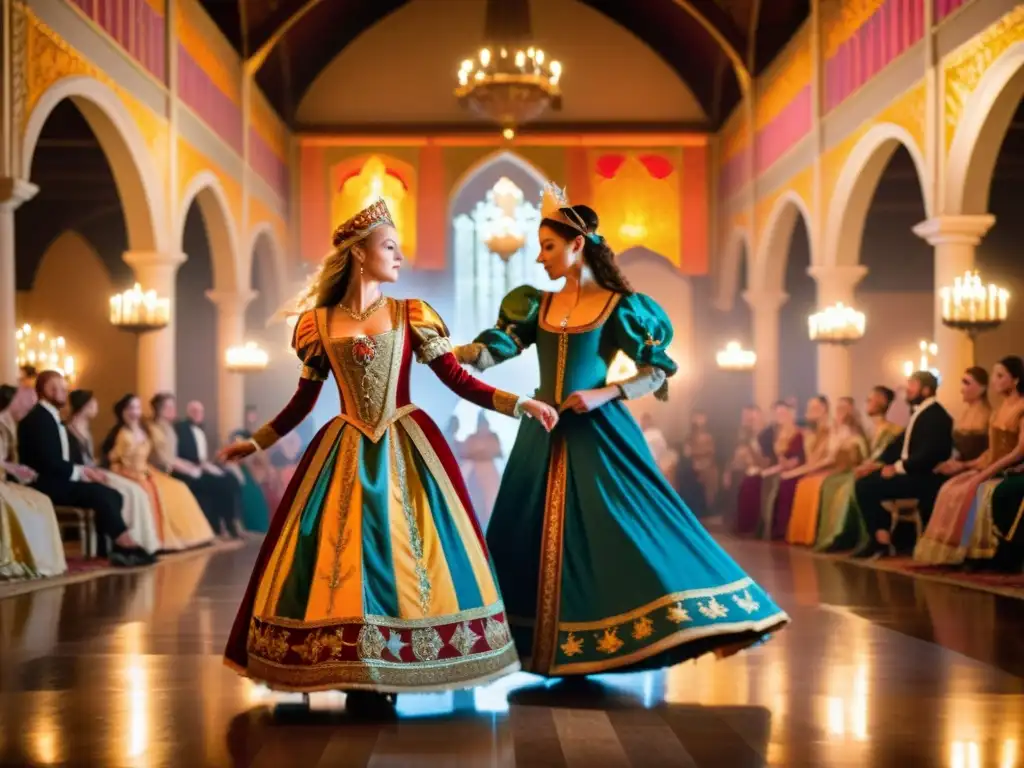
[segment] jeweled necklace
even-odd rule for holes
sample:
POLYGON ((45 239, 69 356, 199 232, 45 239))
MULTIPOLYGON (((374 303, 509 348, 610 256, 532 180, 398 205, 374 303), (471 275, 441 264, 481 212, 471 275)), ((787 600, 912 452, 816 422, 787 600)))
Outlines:
POLYGON ((354 311, 342 302, 338 303, 339 308, 352 319, 361 322, 366 320, 381 308, 387 300, 387 296, 381 295, 378 299, 371 304, 367 309, 361 312, 354 311))

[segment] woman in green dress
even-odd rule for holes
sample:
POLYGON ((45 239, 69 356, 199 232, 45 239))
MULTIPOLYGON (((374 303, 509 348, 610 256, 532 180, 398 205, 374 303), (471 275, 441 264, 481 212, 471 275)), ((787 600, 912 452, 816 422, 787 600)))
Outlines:
POLYGON ((516 289, 502 302, 497 325, 457 351, 461 360, 481 370, 510 359, 536 344, 542 380, 536 397, 560 409, 560 421, 551 434, 523 423, 508 461, 487 534, 514 639, 527 670, 546 676, 558 677, 664 667, 711 652, 724 656, 752 645, 789 621, 787 616, 712 539, 657 469, 641 431, 622 401, 653 393, 663 399, 676 365, 667 354, 674 330, 662 309, 649 297, 633 292, 614 262, 614 254, 597 231, 597 214, 586 206, 569 207, 560 191, 548 187, 542 207, 539 260, 551 278, 567 281, 560 293, 543 293, 527 285, 516 289), (609 365, 621 350, 637 364, 637 376, 614 387, 606 384, 609 365))

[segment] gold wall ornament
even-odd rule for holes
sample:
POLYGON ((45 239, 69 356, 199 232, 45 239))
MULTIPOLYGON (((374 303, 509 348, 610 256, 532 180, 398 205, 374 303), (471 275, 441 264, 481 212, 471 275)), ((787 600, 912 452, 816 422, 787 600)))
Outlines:
POLYGON ((1013 45, 1024 40, 1024 5, 1019 4, 1014 9, 948 56, 944 68, 944 136, 946 153, 950 149, 956 130, 961 120, 968 101, 984 75, 996 60, 1013 45))

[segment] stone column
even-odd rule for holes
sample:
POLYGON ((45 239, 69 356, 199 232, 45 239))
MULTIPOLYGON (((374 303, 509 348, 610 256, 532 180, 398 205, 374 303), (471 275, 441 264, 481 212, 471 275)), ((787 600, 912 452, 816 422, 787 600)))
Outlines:
POLYGON ((187 259, 184 253, 165 253, 149 251, 131 251, 123 254, 123 259, 133 271, 135 282, 139 283, 143 291, 153 290, 162 298, 170 300, 170 322, 166 328, 140 335, 138 344, 137 373, 137 392, 145 404, 156 393, 164 391, 174 392, 176 388, 176 349, 175 314, 177 310, 176 301, 176 274, 179 267, 187 259))
MULTIPOLYGON (((841 345, 821 344, 818 349, 817 364, 817 388, 820 393, 826 395, 832 403, 842 397, 852 395, 852 368, 850 347, 841 345)), ((862 266, 813 266, 808 269, 808 274, 817 282, 817 309, 822 309, 840 302, 848 306, 853 306, 855 287, 867 273, 867 268, 862 266)))
POLYGON ((206 295, 217 308, 217 360, 218 404, 217 413, 218 419, 216 439, 220 442, 225 441, 230 432, 243 426, 245 400, 244 375, 227 371, 225 358, 228 348, 244 343, 245 323, 245 313, 249 303, 258 295, 253 291, 230 292, 226 291, 208 291, 206 295))
POLYGON ((23 203, 33 198, 38 191, 37 186, 23 179, 9 178, 0 178, 0 384, 16 384, 18 377, 18 368, 16 362, 17 350, 15 336, 17 327, 16 306, 15 210, 23 203))
POLYGON ((949 215, 933 217, 915 226, 913 231, 935 248, 934 256, 933 339, 938 348, 936 366, 940 374, 939 400, 947 405, 956 405, 958 398, 956 382, 966 368, 974 364, 974 345, 965 333, 948 328, 941 322, 941 289, 954 283, 955 278, 974 268, 976 247, 995 221, 995 217, 989 214, 973 215, 949 215))
POLYGON ((788 295, 783 292, 759 291, 746 291, 742 296, 750 307, 752 312, 754 351, 757 357, 754 373, 754 402, 767 412, 778 398, 780 345, 779 338, 779 313, 781 308, 788 299, 788 295))

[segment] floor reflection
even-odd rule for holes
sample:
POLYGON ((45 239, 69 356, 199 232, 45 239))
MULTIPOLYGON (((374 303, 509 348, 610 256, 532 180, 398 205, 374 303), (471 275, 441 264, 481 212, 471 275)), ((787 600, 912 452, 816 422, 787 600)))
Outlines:
POLYGON ((570 684, 519 674, 471 691, 401 696, 394 722, 374 723, 350 719, 341 693, 313 694, 307 711, 301 696, 274 693, 223 668, 219 656, 256 549, 204 554, 150 570, 47 590, 0 601, 0 765, 172 766, 355 765, 701 766, 924 766, 1024 768, 1024 602, 813 557, 790 549, 726 541, 726 545, 754 577, 770 588, 794 619, 792 626, 758 649, 721 662, 705 659, 660 673, 607 676, 570 684))

